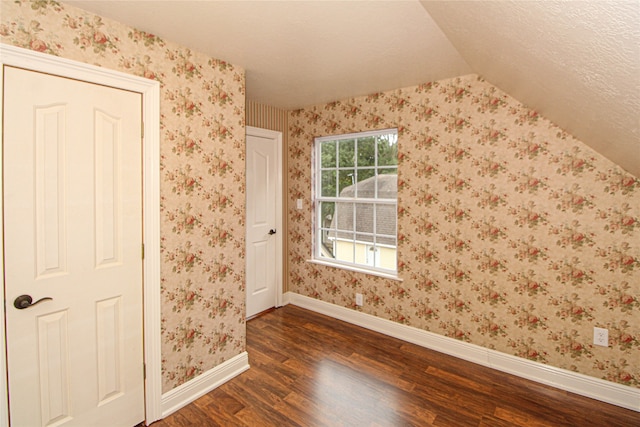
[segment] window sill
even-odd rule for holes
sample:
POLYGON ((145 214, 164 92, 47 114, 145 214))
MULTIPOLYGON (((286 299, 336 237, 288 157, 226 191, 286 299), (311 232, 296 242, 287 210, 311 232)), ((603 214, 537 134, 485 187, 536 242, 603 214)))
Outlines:
POLYGON ((388 279, 402 282, 403 279, 391 273, 386 273, 378 271, 358 268, 358 267, 351 266, 322 261, 315 259, 310 259, 306 261, 313 264, 314 264, 341 269, 370 275, 384 278, 388 279))

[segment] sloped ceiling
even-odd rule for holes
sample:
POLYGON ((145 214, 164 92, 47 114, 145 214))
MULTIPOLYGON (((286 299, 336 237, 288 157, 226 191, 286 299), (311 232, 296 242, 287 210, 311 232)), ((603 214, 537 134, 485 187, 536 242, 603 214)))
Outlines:
POLYGON ((422 4, 474 71, 520 101, 535 109, 573 135, 635 175, 640 176, 640 6, 637 0, 623 2, 601 1, 548 1, 423 1, 422 4))
POLYGON ((286 109, 290 109, 472 73, 476 73, 554 122, 636 176, 640 177, 640 1, 429 1, 407 0, 368 1, 349 0, 281 1, 165 1, 153 0, 85 1, 66 2, 243 67, 247 74, 247 99, 286 109))

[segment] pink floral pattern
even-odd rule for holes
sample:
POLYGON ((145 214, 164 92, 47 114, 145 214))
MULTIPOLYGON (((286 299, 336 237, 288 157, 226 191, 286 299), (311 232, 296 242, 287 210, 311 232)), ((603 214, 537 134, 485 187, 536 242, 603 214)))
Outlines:
POLYGON ((398 269, 402 282, 306 263, 311 254, 311 212, 304 214, 292 207, 289 212, 289 290, 297 293, 527 359, 636 387, 640 385, 640 181, 565 133, 535 111, 529 109, 477 76, 468 76, 305 108, 289 114, 289 206, 295 207, 295 198, 311 200, 311 158, 313 137, 395 127, 399 129, 398 269), (592 346, 593 326, 609 328, 610 348, 592 346), (365 306, 354 305, 355 292, 364 294, 365 306))
MULTIPOLYGON (((398 127, 399 145, 398 268, 401 282, 306 263, 311 251, 311 212, 289 210, 289 290, 308 296, 535 361, 636 387, 640 386, 640 226, 639 181, 539 115, 476 76, 466 76, 307 108, 289 113, 289 206, 311 197, 311 147, 314 136, 398 127), (610 348, 592 347, 592 326, 609 328, 610 348), (365 307, 354 306, 354 293, 364 294, 365 307)), ((244 72, 239 68, 163 40, 152 35, 51 0, 1 2, 0 41, 153 79, 161 82, 162 254, 162 320, 163 392, 167 392, 245 350, 244 301, 244 72)))
POLYGON ((154 35, 133 29, 55 1, 1 1, 0 40, 5 43, 102 66, 159 81, 161 85, 161 210, 162 352, 163 392, 167 392, 245 350, 244 251, 244 108, 245 102, 244 73, 241 69, 163 40, 154 35))

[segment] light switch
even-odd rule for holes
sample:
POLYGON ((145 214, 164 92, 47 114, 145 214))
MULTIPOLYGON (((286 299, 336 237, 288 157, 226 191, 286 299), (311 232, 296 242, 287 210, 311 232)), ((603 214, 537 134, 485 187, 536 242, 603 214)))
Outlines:
POLYGON ((303 208, 303 204, 302 199, 297 199, 296 202, 296 207, 299 211, 300 210, 303 208))

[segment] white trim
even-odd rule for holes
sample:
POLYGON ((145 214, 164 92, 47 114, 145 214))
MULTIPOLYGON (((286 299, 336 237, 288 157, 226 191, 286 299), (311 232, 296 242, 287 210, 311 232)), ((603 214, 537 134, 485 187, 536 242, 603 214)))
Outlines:
MULTIPOLYGON (((161 418, 161 352, 160 245, 160 89, 159 82, 96 66, 20 48, 0 43, 0 65, 8 65, 142 93, 144 138, 143 147, 144 156, 143 163, 143 209, 145 257, 143 266, 144 272, 143 286, 144 298, 144 347, 146 370, 145 396, 146 422, 149 424, 161 418)), ((6 356, 5 325, 3 321, 0 327, 0 390, 0 425, 8 425, 8 405, 6 375, 6 356)), ((4 320, 4 305, 0 305, 0 318, 4 320)), ((4 263, 0 271, 4 278, 4 263)), ((0 238, 5 238, 0 228, 0 238)), ((0 78, 0 90, 4 82, 0 78)), ((3 208, 0 200, 0 213, 3 208)))
POLYGON ((397 127, 392 127, 390 128, 380 129, 368 131, 358 132, 349 133, 345 134, 329 135, 320 137, 316 137, 315 140, 320 142, 340 140, 345 139, 366 138, 372 136, 376 136, 388 134, 396 131, 396 137, 397 135, 397 127))
POLYGON ((248 353, 244 352, 203 373, 191 380, 162 395, 162 418, 166 417, 176 411, 187 405, 207 393, 249 369, 248 353))
MULTIPOLYGON (((394 271, 356 262, 356 245, 359 241, 355 238, 351 240, 344 238, 328 238, 332 240, 339 240, 353 243, 353 261, 349 261, 322 257, 322 233, 337 230, 324 227, 320 218, 320 203, 334 203, 338 204, 343 202, 369 204, 374 206, 374 223, 377 205, 393 205, 396 209, 395 216, 396 228, 394 236, 370 232, 359 234, 366 234, 375 237, 393 237, 396 241, 397 248, 397 211, 398 201, 397 196, 393 199, 378 198, 377 185, 374 197, 342 197, 338 194, 327 196, 322 196, 322 171, 335 171, 337 181, 340 171, 351 170, 357 175, 357 170, 372 170, 377 177, 379 170, 395 169, 397 178, 398 165, 381 166, 377 164, 378 152, 378 145, 375 143, 376 163, 372 166, 357 167, 357 159, 352 167, 340 166, 338 160, 339 143, 336 147, 336 165, 331 167, 322 167, 322 142, 337 142, 345 140, 358 140, 374 136, 389 135, 395 135, 397 146, 399 137, 397 128, 384 129, 338 135, 331 135, 314 138, 311 160, 312 182, 311 194, 313 211, 312 220, 312 249, 311 257, 313 261, 342 268, 342 266, 353 267, 356 271, 367 272, 384 277, 390 276, 393 280, 397 274, 397 264, 394 271)), ((353 209, 353 224, 356 224, 357 209, 353 209)), ((358 144, 354 143, 354 155, 358 158, 358 144)), ((357 186, 360 182, 354 182, 352 177, 352 186, 357 186)), ((334 217, 337 213, 337 208, 334 217)))
POLYGON ((275 306, 279 307, 283 305, 283 261, 284 257, 283 250, 283 241, 284 231, 282 206, 283 196, 283 143, 282 132, 249 126, 246 126, 246 136, 253 136, 273 140, 276 142, 277 150, 276 168, 277 172, 276 193, 276 238, 276 258, 275 262, 276 270, 276 297, 275 306))
POLYGON ((287 291, 285 295, 285 302, 369 329, 433 350, 530 380, 635 411, 640 412, 640 389, 618 384, 597 378, 528 360, 443 336, 413 327, 404 325, 357 311, 287 291))

